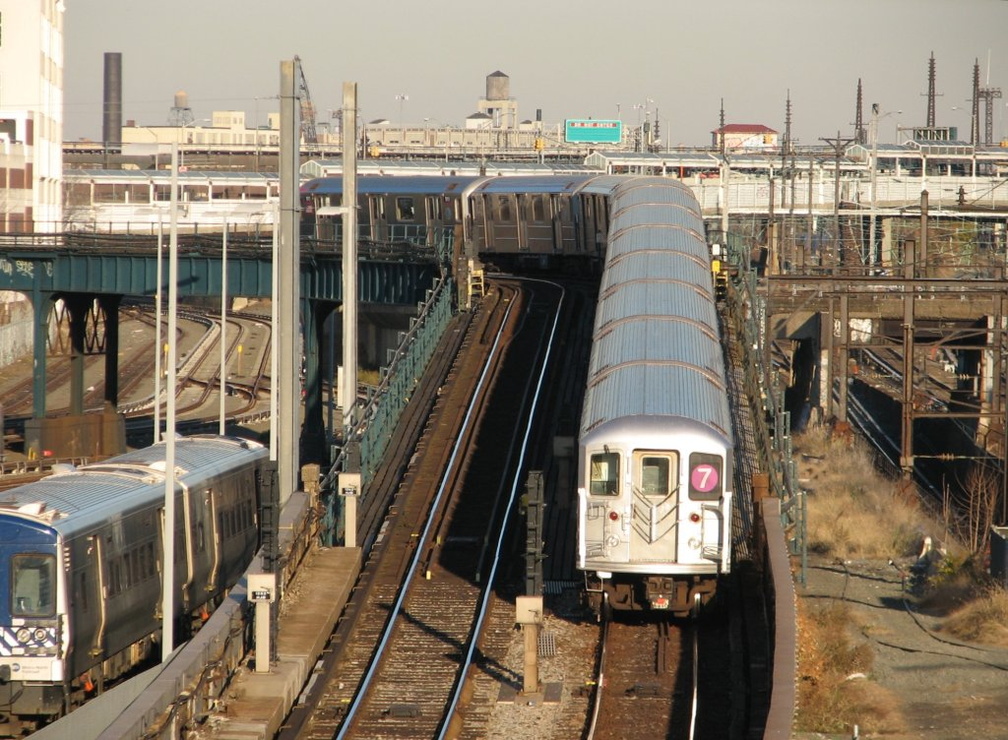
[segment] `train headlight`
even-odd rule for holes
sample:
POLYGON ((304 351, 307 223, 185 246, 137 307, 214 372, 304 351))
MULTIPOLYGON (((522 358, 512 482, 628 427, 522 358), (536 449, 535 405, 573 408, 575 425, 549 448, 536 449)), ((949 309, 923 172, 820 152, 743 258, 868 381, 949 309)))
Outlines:
POLYGON ((699 550, 701 545, 700 541, 696 538, 689 538, 687 544, 690 549, 695 550, 699 550))
POLYGON ((47 631, 41 627, 36 627, 33 633, 34 640, 39 643, 41 643, 45 641, 47 637, 47 631))
POLYGON ((18 642, 22 644, 26 644, 30 641, 31 637, 31 631, 26 627, 21 627, 16 631, 15 636, 18 642))

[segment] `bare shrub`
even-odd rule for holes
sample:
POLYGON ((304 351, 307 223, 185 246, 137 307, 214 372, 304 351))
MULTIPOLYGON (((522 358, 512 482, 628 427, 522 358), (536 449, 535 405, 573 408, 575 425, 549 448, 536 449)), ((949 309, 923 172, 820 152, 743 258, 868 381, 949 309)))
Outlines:
POLYGON ((965 603, 953 612, 941 627, 942 631, 959 639, 984 643, 1001 647, 1008 647, 1008 591, 998 586, 987 589, 974 599, 965 603))
POLYGON ((827 427, 814 427, 795 437, 794 446, 799 462, 799 478, 809 491, 808 545, 813 551, 842 558, 899 557, 911 554, 918 548, 926 530, 921 510, 915 499, 899 490, 899 482, 888 479, 876 471, 870 449, 858 438, 831 436, 827 427))

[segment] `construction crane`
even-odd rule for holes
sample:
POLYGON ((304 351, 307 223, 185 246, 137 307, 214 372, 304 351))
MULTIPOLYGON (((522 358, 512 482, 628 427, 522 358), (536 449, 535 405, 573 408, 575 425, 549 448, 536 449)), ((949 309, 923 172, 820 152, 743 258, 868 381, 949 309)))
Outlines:
POLYGON ((301 115, 301 133, 305 145, 314 146, 318 144, 316 125, 315 109, 310 94, 300 57, 295 55, 294 60, 297 64, 299 76, 299 95, 301 115))

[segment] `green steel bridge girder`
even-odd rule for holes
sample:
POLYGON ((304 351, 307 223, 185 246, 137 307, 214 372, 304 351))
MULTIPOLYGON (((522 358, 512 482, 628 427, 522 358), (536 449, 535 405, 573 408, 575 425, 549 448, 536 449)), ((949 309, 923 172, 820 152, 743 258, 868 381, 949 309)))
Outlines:
MULTIPOLYGON (((16 291, 30 296, 39 292, 52 294, 69 293, 153 296, 157 289, 157 255, 116 254, 112 253, 10 252, 0 255, 0 290, 16 291)), ((417 262, 362 260, 358 262, 358 298, 361 302, 404 305, 420 302, 439 274, 439 266, 426 260, 417 262)), ((266 253, 261 256, 229 255, 227 261, 227 292, 229 296, 269 298, 272 294, 272 274, 271 255, 266 253)), ((178 254, 178 288, 179 297, 208 297, 221 295, 222 274, 220 254, 178 254)), ((301 298, 340 302, 342 298, 342 267, 340 254, 317 255, 303 257, 301 263, 301 298)), ((168 255, 165 249, 162 266, 162 289, 166 294, 168 287, 168 255)))

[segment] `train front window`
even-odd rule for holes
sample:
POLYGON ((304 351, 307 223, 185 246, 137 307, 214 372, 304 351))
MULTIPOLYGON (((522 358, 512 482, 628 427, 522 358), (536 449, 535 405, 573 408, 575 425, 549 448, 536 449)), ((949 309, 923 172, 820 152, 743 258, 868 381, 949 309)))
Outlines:
POLYGON ((590 483, 589 490, 592 495, 610 495, 614 496, 618 494, 619 453, 606 452, 593 454, 590 460, 590 483))
POLYGON ((12 616, 29 617, 45 617, 55 614, 55 594, 56 560, 53 555, 34 553, 14 555, 11 562, 12 573, 11 610, 12 616))
POLYGON ((673 490, 673 473, 675 469, 674 458, 668 455, 638 454, 639 481, 638 486, 643 495, 663 498, 669 495, 673 490))

